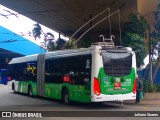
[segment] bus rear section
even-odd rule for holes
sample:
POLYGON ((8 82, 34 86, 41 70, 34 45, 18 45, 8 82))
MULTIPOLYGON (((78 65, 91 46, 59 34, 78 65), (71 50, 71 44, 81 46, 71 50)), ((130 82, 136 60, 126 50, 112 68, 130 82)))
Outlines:
POLYGON ((92 97, 91 101, 93 102, 112 101, 134 100, 136 99, 136 81, 135 83, 136 75, 136 65, 135 54, 131 49, 123 48, 100 48, 96 50, 95 49, 93 56, 94 57, 92 69, 92 80, 93 78, 92 87, 92 97))

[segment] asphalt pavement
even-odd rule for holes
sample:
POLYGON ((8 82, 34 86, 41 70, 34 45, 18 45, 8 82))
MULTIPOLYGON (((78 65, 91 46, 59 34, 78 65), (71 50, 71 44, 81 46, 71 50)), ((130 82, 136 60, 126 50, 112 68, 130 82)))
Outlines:
MULTIPOLYGON (((0 111, 52 111, 53 113, 56 111, 85 111, 89 113, 91 111, 103 111, 103 114, 105 111, 108 115, 110 112, 111 111, 113 111, 113 113, 111 113, 113 117, 107 117, 107 120, 135 120, 133 119, 140 120, 160 120, 160 113, 159 115, 159 117, 129 117, 115 117, 118 112, 123 112, 127 114, 128 112, 125 111, 131 111, 131 112, 135 111, 139 111, 143 112, 144 111, 146 113, 150 111, 153 112, 155 111, 155 113, 160 111, 160 100, 147 100, 143 99, 139 104, 135 104, 135 101, 124 101, 123 103, 119 102, 106 102, 102 104, 98 104, 94 103, 88 104, 75 103, 71 105, 65 105, 61 102, 58 100, 51 99, 39 98, 38 97, 34 98, 30 98, 29 96, 22 94, 14 94, 12 90, 11 89, 11 83, 7 84, 9 85, 0 85, 0 111)), ((81 119, 90 120, 98 120, 96 119, 104 120, 102 119, 106 120, 106 117, 80 117, 74 117, 76 115, 73 115, 73 117, 55 117, 41 118, 37 118, 39 120, 43 119, 46 120, 67 120, 71 119, 76 120, 83 120, 81 119)), ((14 119, 14 120, 21 119, 36 119, 36 118, 10 118, 11 120, 14 119)), ((0 118, 0 120, 3 120, 3 118, 0 118)), ((94 112, 95 114, 97 113, 95 112, 94 112)))

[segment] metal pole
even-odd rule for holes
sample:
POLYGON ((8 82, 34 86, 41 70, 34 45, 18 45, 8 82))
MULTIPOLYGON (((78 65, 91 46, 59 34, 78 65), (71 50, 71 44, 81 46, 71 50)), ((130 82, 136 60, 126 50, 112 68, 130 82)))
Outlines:
POLYGON ((150 84, 152 81, 152 62, 151 60, 150 67, 150 84))
POLYGON ((149 26, 149 56, 150 70, 150 77, 149 81, 151 84, 152 80, 152 57, 151 59, 152 51, 151 53, 152 49, 150 35, 150 24, 149 26))
POLYGON ((148 50, 149 54, 149 63, 151 63, 151 46, 150 33, 150 24, 149 26, 149 32, 148 30, 149 34, 148 36, 149 38, 149 52, 148 50))

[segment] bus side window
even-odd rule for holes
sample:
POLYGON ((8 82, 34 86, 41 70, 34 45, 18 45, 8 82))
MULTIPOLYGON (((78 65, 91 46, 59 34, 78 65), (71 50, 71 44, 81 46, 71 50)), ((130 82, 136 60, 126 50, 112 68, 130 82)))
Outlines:
POLYGON ((90 78, 91 74, 91 66, 90 64, 92 63, 87 63, 86 65, 86 61, 90 61, 91 62, 90 58, 87 56, 80 56, 76 57, 71 60, 70 61, 71 71, 75 74, 72 74, 73 77, 72 78, 73 84, 82 85, 86 84, 85 83, 85 81, 89 81, 91 77, 90 78))

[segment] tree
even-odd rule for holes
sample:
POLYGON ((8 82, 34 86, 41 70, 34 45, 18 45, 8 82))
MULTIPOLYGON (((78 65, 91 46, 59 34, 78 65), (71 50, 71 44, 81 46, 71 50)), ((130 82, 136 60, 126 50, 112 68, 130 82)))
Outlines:
POLYGON ((41 30, 42 30, 40 25, 37 23, 33 25, 33 29, 32 32, 33 36, 35 39, 36 41, 37 36, 39 39, 41 34, 41 30))
POLYGON ((159 40, 160 43, 160 16, 159 18, 160 14, 160 0, 158 0, 158 3, 156 8, 154 12, 154 17, 156 22, 154 28, 153 32, 152 30, 150 37, 151 35, 151 44, 154 46, 156 46, 159 40))
POLYGON ((123 46, 130 47, 136 52, 137 66, 138 68, 143 62, 143 60, 146 55, 146 49, 144 39, 144 34, 146 30, 147 30, 149 25, 148 24, 146 20, 142 15, 138 14, 134 14, 132 13, 129 17, 129 21, 124 24, 123 34, 122 35, 123 41, 122 41, 123 46))
MULTIPOLYGON (((151 32, 150 37, 151 35, 151 45, 154 46, 152 49, 157 50, 157 48, 155 48, 157 45, 158 43, 158 52, 160 52, 159 46, 158 42, 160 42, 160 16, 159 18, 160 14, 160 0, 158 0, 158 3, 156 8, 154 12, 154 17, 156 22, 154 28, 155 29, 151 32)), ((156 64, 154 74, 152 80, 150 81, 151 83, 151 88, 153 85, 154 79, 156 76, 160 66, 160 58, 158 57, 159 58, 155 60, 157 61, 153 61, 156 62, 155 66, 156 64)))

